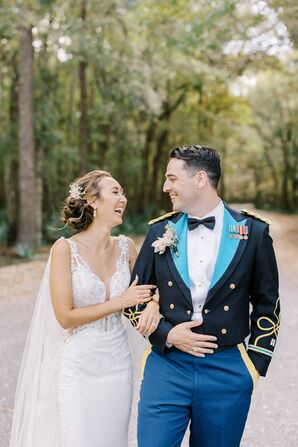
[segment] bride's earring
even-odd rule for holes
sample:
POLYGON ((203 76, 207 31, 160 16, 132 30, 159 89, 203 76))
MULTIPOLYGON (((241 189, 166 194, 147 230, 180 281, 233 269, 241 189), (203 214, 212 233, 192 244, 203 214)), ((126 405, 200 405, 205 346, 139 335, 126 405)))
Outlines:
POLYGON ((97 214, 97 210, 98 209, 94 208, 93 213, 93 217, 96 218, 97 214))

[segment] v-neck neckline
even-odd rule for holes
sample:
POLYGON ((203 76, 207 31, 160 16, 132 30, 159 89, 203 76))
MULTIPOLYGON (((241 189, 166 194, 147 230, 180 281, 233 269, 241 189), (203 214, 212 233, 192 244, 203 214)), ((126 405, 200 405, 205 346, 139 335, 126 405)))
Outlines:
POLYGON ((76 255, 79 257, 82 262, 83 267, 84 267, 102 284, 103 284, 105 291, 105 300, 108 301, 111 299, 111 284, 113 279, 119 271, 119 263, 122 253, 121 247, 120 244, 120 239, 116 241, 120 252, 116 259, 115 265, 116 263, 116 265, 114 273, 111 276, 107 285, 91 267, 89 263, 84 259, 80 253, 79 253, 77 244, 74 240, 69 238, 69 241, 74 244, 76 252, 76 255), (107 290, 107 286, 108 288, 110 290, 107 290), (109 295, 106 293, 109 292, 109 295), (108 295, 108 300, 107 298, 108 295))

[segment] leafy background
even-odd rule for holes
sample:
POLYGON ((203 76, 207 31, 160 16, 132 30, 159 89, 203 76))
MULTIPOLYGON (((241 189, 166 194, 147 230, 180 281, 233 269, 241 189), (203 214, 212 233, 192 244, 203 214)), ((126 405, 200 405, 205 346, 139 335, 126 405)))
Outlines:
POLYGON ((291 0, 281 2, 257 0, 175 0, 131 0, 15 1, 1 0, 0 5, 0 179, 0 241, 3 246, 13 246, 23 253, 59 237, 59 212, 70 182, 80 174, 93 169, 107 169, 123 184, 129 201, 124 228, 119 230, 132 234, 145 233, 147 219, 171 208, 167 198, 161 191, 169 150, 179 145, 202 144, 216 147, 221 154, 224 174, 220 186, 220 194, 227 202, 252 202, 259 208, 275 208, 292 213, 298 210, 298 161, 297 32, 298 26, 297 3, 291 0))

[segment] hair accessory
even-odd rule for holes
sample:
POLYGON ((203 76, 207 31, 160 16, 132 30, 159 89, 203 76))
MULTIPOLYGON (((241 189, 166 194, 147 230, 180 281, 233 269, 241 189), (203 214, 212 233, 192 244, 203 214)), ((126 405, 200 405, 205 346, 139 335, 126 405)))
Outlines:
POLYGON ((78 199, 82 199, 83 192, 83 188, 77 184, 75 183, 71 183, 73 184, 70 184, 69 194, 71 198, 78 200, 78 199))

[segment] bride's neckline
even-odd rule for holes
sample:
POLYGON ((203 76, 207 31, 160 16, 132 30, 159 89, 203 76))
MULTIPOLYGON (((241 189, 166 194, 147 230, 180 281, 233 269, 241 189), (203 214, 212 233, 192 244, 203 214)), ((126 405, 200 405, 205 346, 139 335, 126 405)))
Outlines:
POLYGON ((82 266, 86 268, 86 270, 100 282, 103 286, 105 291, 105 295, 106 301, 110 300, 111 296, 111 285, 112 281, 119 271, 119 266, 122 253, 121 244, 120 246, 121 237, 119 237, 119 238, 116 242, 118 246, 119 250, 119 254, 116 259, 115 264, 115 270, 106 284, 101 278, 94 270, 90 265, 79 252, 77 243, 74 239, 68 238, 68 240, 75 248, 76 256, 80 259, 81 263, 82 266), (109 292, 109 294, 106 293, 109 292))

